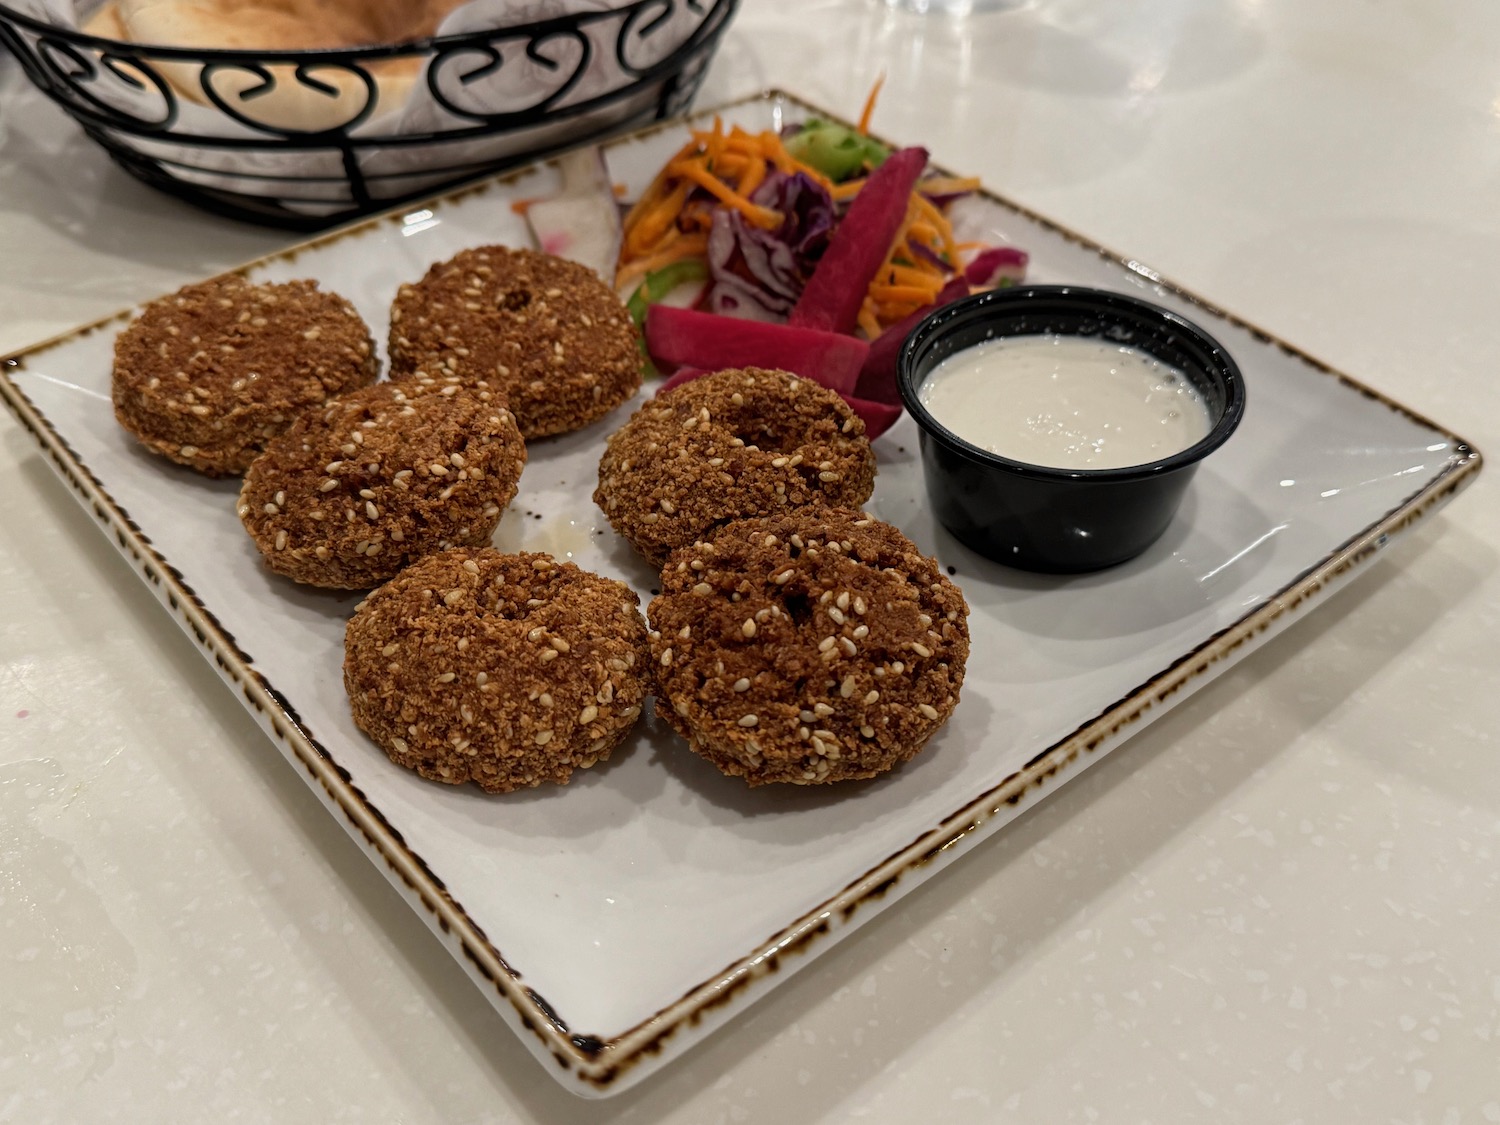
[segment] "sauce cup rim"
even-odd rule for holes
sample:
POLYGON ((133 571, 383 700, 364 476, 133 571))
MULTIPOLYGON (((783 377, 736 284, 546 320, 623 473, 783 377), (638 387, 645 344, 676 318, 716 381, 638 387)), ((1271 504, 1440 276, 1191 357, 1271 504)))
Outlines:
MULTIPOLYGON (((897 389, 904 405, 923 432, 957 454, 1001 470, 1042 480, 1075 481, 1127 481, 1172 472, 1197 463, 1225 443, 1240 423, 1246 402, 1243 376, 1233 358, 1213 336, 1185 317, 1146 300, 1115 291, 1072 285, 1026 285, 990 290, 959 299, 929 314, 910 332, 901 347, 897 365, 897 389), (917 361, 920 350, 957 320, 981 319, 988 310, 995 319, 1006 319, 1023 313, 1040 301, 1086 309, 1114 308, 1159 321, 1191 339, 1214 359, 1211 376, 1225 386, 1224 408, 1207 435, 1185 449, 1148 463, 1110 468, 1058 468, 1014 460, 974 445, 943 425, 922 405, 918 394, 917 361)), ((1082 333, 1055 333, 1086 338, 1082 333)), ((1044 335, 1040 332, 1018 335, 1044 335)))

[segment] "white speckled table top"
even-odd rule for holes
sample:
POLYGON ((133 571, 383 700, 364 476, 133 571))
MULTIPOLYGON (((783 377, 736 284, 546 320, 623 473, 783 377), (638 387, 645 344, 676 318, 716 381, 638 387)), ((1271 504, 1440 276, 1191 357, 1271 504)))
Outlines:
MULTIPOLYGON (((1500 761, 1491 742, 1500 714, 1500 522, 1488 475, 1320 608, 642 1085, 606 1102, 583 1102, 551 1081, 414 914, 345 836, 4 414, 0 421, 0 855, 0 1122, 152 1121, 650 1123, 1210 1121, 1500 1123, 1500 761)), ((952 21, 854 0, 746 0, 698 99, 703 106, 773 84, 853 113, 878 71, 888 75, 874 124, 1022 203, 1139 260, 1469 438, 1486 454, 1500 448, 1500 337, 1492 329, 1500 276, 1500 20, 1487 0, 1311 5, 1282 0, 1098 4, 1037 0, 952 21)), ((288 243, 290 236, 220 220, 152 192, 117 169, 4 60, 0 60, 0 354, 288 243)))

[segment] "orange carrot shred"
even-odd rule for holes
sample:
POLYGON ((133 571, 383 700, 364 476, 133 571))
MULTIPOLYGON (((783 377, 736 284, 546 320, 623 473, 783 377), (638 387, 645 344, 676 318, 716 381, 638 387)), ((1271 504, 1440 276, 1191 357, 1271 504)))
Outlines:
POLYGON ((858 134, 868 135, 869 126, 878 96, 885 80, 885 75, 883 70, 877 77, 867 97, 857 125, 858 134))

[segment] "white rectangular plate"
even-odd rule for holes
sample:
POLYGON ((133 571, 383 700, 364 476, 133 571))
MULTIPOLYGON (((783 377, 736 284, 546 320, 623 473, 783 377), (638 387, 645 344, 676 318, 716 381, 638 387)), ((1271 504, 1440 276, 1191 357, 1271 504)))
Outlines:
MULTIPOLYGON (((973 650, 962 701, 947 729, 911 764, 880 780, 832 788, 751 790, 714 772, 650 715, 609 764, 555 787, 498 798, 430 783, 394 766, 352 726, 341 683, 342 629, 358 597, 300 589, 265 570, 234 513, 236 482, 210 482, 144 453, 114 422, 109 401, 111 344, 129 311, 5 361, 0 391, 74 491, 323 800, 560 1081, 586 1096, 620 1091, 672 1057, 857 925, 1016 816, 1047 782, 1064 781, 1316 604, 1396 535, 1475 479, 1481 457, 1459 438, 1128 262, 992 195, 978 194, 955 211, 961 235, 1017 244, 1032 253, 1031 279, 1128 290, 1187 315, 1219 339, 1243 366, 1250 405, 1239 433, 1201 468, 1175 524, 1145 556, 1104 573, 1061 579, 1009 571, 974 556, 936 527, 926 509, 913 425, 905 419, 876 443, 881 475, 869 510, 896 524, 953 572, 972 608, 973 650)), ((545 164, 337 232, 245 267, 254 280, 312 277, 352 300, 381 339, 396 286, 464 246, 530 241, 509 203, 555 189, 556 169, 545 164)), ((604 435, 627 417, 623 409, 585 432, 533 444, 519 495, 495 537, 500 548, 544 550, 629 581, 648 599, 654 576, 607 527, 590 500, 604 435)), ((612 176, 637 194, 684 137, 684 125, 670 124, 607 146, 612 176)), ((725 121, 759 131, 814 112, 783 94, 767 94, 722 110, 725 121)))

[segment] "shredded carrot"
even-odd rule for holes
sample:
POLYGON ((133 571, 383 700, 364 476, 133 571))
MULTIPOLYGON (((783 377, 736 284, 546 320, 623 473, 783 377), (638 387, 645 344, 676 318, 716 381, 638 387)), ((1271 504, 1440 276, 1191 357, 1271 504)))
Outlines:
POLYGON ((622 288, 650 273, 681 260, 703 256, 707 249, 706 237, 699 235, 689 235, 677 239, 666 249, 656 254, 636 259, 620 268, 616 277, 616 288, 622 288))
POLYGON ((882 328, 876 313, 873 303, 867 295, 862 305, 857 320, 858 325, 865 333, 869 339, 873 340, 880 335, 882 328))
POLYGON ((753 224, 768 229, 780 225, 782 217, 779 212, 754 204, 726 185, 697 161, 683 160, 668 167, 671 172, 703 188, 726 205, 742 213, 753 224))
POLYGON ((864 177, 858 179, 847 181, 833 186, 830 193, 835 202, 847 202, 858 195, 865 182, 864 177))
POLYGON ((857 131, 862 135, 867 135, 870 122, 878 96, 885 80, 885 75, 882 71, 876 79, 867 97, 857 125, 857 131))
POLYGON ((684 182, 675 187, 667 198, 658 203, 639 216, 633 227, 628 226, 629 231, 625 244, 633 255, 645 253, 655 246, 672 230, 675 220, 692 189, 692 184, 684 182))
POLYGON ((767 164, 763 160, 748 165, 744 173, 740 178, 737 187, 738 193, 748 199, 763 182, 767 171, 767 164))
POLYGON ((943 278, 929 265, 925 268, 901 265, 892 263, 883 273, 890 278, 892 284, 929 288, 935 291, 942 288, 943 278))
POLYGON ((980 180, 976 177, 963 178, 949 177, 934 177, 919 182, 918 190, 927 197, 965 193, 977 190, 980 186, 980 180))
POLYGON ((893 303, 902 302, 921 304, 929 302, 937 290, 924 286, 890 285, 877 282, 871 285, 868 292, 872 298, 879 302, 893 303))
POLYGON ((918 210, 929 224, 933 226, 941 237, 944 248, 952 261, 957 259, 957 251, 951 225, 936 206, 919 193, 915 193, 912 198, 918 210))

